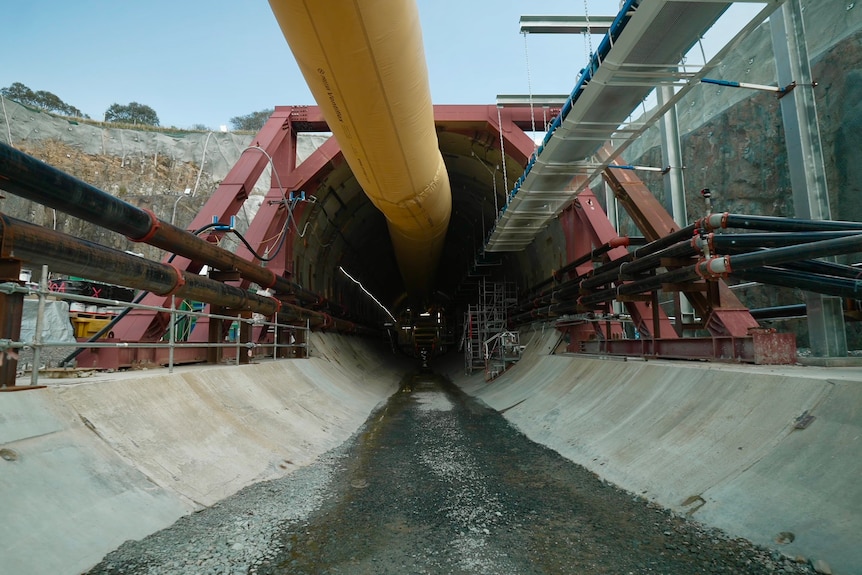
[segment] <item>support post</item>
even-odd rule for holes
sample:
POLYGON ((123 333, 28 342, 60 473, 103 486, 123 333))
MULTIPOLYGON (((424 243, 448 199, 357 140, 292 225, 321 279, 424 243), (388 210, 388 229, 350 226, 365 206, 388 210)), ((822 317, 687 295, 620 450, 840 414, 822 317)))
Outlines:
MULTIPOLYGON (((224 343, 223 328, 223 322, 225 321, 220 318, 210 317, 208 331, 208 342, 213 343, 224 343)), ((222 347, 207 347, 207 363, 212 364, 219 364, 222 358, 222 347)), ((225 310, 222 306, 210 305, 210 314, 223 315, 225 310)))
POLYGON ((44 264, 41 268, 40 284, 38 295, 38 302, 34 333, 33 346, 33 366, 31 370, 31 386, 37 386, 41 362, 42 338, 42 334, 47 293, 48 293, 48 266, 44 264))
MULTIPOLYGON (((679 228, 684 228, 688 223, 683 172, 683 164, 677 108, 675 104, 663 116, 660 123, 660 128, 662 143, 662 164, 670 170, 664 179, 665 196, 666 200, 665 205, 679 228)), ((679 335, 683 334, 684 324, 694 322, 694 308, 684 294, 676 292, 674 296, 676 311, 675 321, 679 335)), ((662 106, 674 97, 674 87, 662 84, 656 91, 658 105, 662 106)))
MULTIPOLYGON (((20 339, 20 335, 24 297, 23 293, 4 293, 0 290, 0 338, 16 342, 20 339)), ((14 387, 16 383, 16 376, 18 361, 17 350, 12 349, 6 350, 0 349, 0 387, 14 387)), ((1 259, 0 264, 0 283, 11 283, 22 284, 19 279, 21 268, 21 261, 13 259, 1 259)))
POLYGON ((245 320, 249 320, 252 316, 251 312, 240 312, 237 316, 238 325, 237 336, 239 344, 238 350, 239 364, 247 364, 251 362, 251 349, 244 344, 253 343, 252 332, 252 325, 245 320))
MULTIPOLYGON (((770 18, 773 47, 775 55, 778 85, 786 86, 795 82, 798 87, 780 99, 796 217, 807 219, 831 219, 826 176, 802 12, 801 0, 787 0, 777 14, 770 18)), ((810 347, 815 357, 843 357, 847 355, 847 346, 843 315, 843 306, 840 298, 811 293, 806 293, 810 347)))

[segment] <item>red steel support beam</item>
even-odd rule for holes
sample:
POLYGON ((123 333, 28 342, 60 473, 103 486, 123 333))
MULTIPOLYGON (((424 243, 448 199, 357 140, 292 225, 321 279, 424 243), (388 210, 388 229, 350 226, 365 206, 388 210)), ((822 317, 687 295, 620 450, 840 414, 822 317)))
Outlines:
MULTIPOLYGON (((6 293, 0 292, 0 339, 19 341, 22 320, 24 293, 6 293)), ((1 242, 0 249, 0 283, 13 283, 19 285, 23 284, 19 280, 21 268, 21 261, 7 256, 12 248, 5 242, 1 242)), ((17 350, 0 350, 0 388, 15 386, 18 359, 17 350)))
MULTIPOLYGON (((576 227, 589 231, 589 239, 597 246, 611 241, 616 238, 617 234, 598 201, 590 189, 585 189, 576 199, 571 210, 577 220, 576 227)), ((677 334, 663 309, 654 305, 654 302, 634 301, 624 301, 624 305, 631 316, 639 332, 655 337, 676 338, 677 334)), ((609 251, 607 256, 609 262, 626 256, 628 252, 625 247, 620 246, 609 251)), ((586 267, 583 272, 591 271, 591 267, 586 267)))
MULTIPOLYGON (((643 183, 631 170, 607 169, 604 173, 605 180, 609 183, 616 197, 624 206, 640 230, 649 241, 653 241, 680 229, 661 204, 643 183)), ((712 285, 707 293, 695 292, 688 292, 687 296, 698 313, 706 319, 706 327, 712 334, 743 337, 752 329, 758 327, 758 323, 727 286, 724 281, 719 280, 712 285)), ((623 165, 620 157, 613 164, 623 165)), ((607 149, 599 154, 607 154, 607 149)))

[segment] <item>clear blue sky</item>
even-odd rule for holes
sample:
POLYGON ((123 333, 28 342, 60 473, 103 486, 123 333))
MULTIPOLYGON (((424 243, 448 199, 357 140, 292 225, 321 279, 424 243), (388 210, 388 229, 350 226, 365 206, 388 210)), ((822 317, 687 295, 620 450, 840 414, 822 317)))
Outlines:
MULTIPOLYGON (((0 88, 19 81, 35 91, 46 90, 98 120, 110 105, 137 102, 154 108, 163 126, 189 127, 198 123, 216 129, 232 118, 279 105, 314 104, 266 0, 6 0, 2 8, 3 33, 0 37, 0 88)), ((497 94, 528 93, 528 79, 524 37, 518 32, 521 14, 584 14, 583 0, 418 0, 433 100, 437 104, 493 104, 497 94)), ((585 37, 531 35, 527 37, 531 93, 568 93, 586 60, 585 37)), ((619 0, 588 0, 590 15, 615 15, 619 0)), ((592 37, 594 47, 601 38, 592 37)))

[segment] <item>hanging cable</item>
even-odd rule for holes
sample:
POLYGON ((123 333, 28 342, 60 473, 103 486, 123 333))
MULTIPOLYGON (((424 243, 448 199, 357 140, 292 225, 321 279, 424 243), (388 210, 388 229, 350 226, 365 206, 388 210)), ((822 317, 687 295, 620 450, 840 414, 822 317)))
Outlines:
POLYGON ((347 277, 359 286, 362 291, 367 295, 391 318, 393 322, 397 323, 396 319, 388 309, 372 294, 357 280, 350 275, 343 267, 339 266, 339 270, 347 277))
POLYGON ((191 196, 194 197, 200 181, 203 169, 205 162, 207 147, 210 138, 213 132, 209 131, 205 140, 202 156, 201 162, 194 187, 191 196))
MULTIPOLYGON (((494 206, 494 213, 496 214, 498 211, 498 201, 497 194, 496 175, 498 167, 495 164, 493 172, 486 166, 484 161, 480 158, 471 150, 471 154, 483 167, 492 177, 493 188, 494 206)), ((482 215, 482 224, 483 226, 482 235, 483 239, 485 236, 484 223, 484 215, 482 215)))
POLYGON ((500 137, 501 159, 502 168, 505 190, 507 190, 506 197, 506 204, 509 205, 509 196, 508 192, 509 188, 506 165, 506 159, 504 147, 504 143, 503 128, 502 124, 500 106, 497 107, 498 124, 500 137))
POLYGON ((524 41, 525 59, 527 72, 528 94, 530 111, 532 135, 531 139, 534 145, 534 153, 538 147, 535 140, 535 134, 536 130, 533 99, 531 84, 531 73, 529 59, 527 36, 527 32, 523 32, 524 41))
POLYGON ((269 256, 269 260, 264 260, 255 254, 254 250, 249 247, 253 254, 263 261, 268 261, 274 258, 281 249, 285 242, 287 229, 292 221, 295 232, 301 238, 303 238, 308 228, 308 221, 300 233, 298 226, 293 214, 293 206, 287 195, 271 155, 265 150, 259 146, 251 146, 244 149, 242 153, 251 150, 255 150, 260 152, 266 157, 271 169, 285 206, 287 211, 287 217, 284 225, 278 237, 278 245, 276 250, 269 256))

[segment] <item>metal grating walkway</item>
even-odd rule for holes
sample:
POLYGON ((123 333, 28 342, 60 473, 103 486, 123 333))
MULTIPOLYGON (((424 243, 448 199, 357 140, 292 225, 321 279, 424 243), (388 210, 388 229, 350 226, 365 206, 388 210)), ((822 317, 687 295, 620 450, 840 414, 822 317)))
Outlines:
POLYGON ((734 1, 674 0, 627 0, 556 118, 513 189, 486 243, 485 250, 492 252, 518 251, 527 247, 538 233, 554 218, 633 141, 689 91, 740 41, 783 4, 783 0, 763 0, 764 7, 709 63, 696 69, 681 67, 682 58, 734 1), (668 84, 677 86, 674 96, 657 108, 645 122, 635 125, 624 125, 625 121, 655 87, 668 84), (613 137, 616 148, 599 159, 595 157, 600 148, 613 137))

